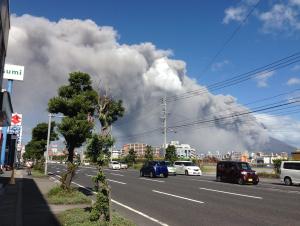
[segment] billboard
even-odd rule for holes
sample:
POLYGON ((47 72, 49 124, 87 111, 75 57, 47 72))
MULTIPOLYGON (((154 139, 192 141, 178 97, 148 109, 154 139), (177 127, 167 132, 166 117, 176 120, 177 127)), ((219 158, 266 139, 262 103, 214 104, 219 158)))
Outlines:
POLYGON ((12 80, 16 80, 23 81, 24 75, 24 66, 14 65, 9 64, 5 64, 3 78, 5 79, 12 80))

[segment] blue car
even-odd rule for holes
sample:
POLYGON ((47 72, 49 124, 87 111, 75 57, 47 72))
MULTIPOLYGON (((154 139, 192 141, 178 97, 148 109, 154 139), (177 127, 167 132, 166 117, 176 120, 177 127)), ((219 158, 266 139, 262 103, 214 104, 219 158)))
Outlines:
POLYGON ((144 177, 145 176, 156 177, 161 175, 166 178, 167 176, 168 178, 168 169, 166 163, 163 161, 148 161, 144 163, 144 164, 140 170, 140 176, 144 177))

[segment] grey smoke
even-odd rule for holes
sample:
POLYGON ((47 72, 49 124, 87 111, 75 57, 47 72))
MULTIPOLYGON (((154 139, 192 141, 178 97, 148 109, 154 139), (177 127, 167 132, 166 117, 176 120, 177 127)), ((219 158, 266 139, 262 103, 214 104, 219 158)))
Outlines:
MULTIPOLYGON (((12 16, 8 52, 7 63, 25 65, 25 77, 24 82, 15 82, 13 100, 15 111, 23 113, 25 132, 25 140, 30 140, 30 130, 38 122, 47 120, 47 100, 57 94, 58 87, 67 81, 68 72, 80 70, 89 73, 97 85, 105 86, 114 97, 122 99, 126 107, 126 116, 113 127, 114 136, 123 138, 118 140, 118 146, 130 142, 142 142, 154 145, 161 145, 163 140, 161 131, 143 136, 123 139, 127 136, 160 127, 161 108, 159 99, 166 95, 179 95, 189 90, 205 88, 186 75, 186 65, 184 61, 172 59, 172 51, 157 49, 153 43, 142 43, 134 45, 127 45, 118 43, 118 32, 111 27, 102 27, 89 20, 72 20, 62 19, 57 22, 49 21, 48 19, 26 15, 21 16, 12 16)), ((168 140, 178 140, 183 143, 189 143, 200 151, 224 151, 253 149, 267 142, 269 138, 266 132, 253 116, 239 118, 233 118, 222 123, 217 123, 212 127, 199 126, 180 130, 169 134, 168 140)), ((188 99, 174 102, 167 106, 170 113, 168 124, 173 125, 180 121, 186 122, 198 119, 215 118, 236 112, 248 110, 237 103, 234 97, 226 95, 214 95, 208 92, 202 95, 188 99)))

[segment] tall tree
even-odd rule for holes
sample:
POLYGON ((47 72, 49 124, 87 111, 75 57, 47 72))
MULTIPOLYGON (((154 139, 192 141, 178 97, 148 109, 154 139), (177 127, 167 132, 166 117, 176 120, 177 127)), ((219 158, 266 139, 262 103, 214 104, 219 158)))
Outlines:
POLYGON ((69 188, 76 169, 73 163, 74 153, 74 149, 81 146, 85 142, 87 138, 91 137, 92 129, 94 125, 89 116, 94 114, 97 104, 97 92, 92 88, 90 75, 82 72, 73 72, 69 74, 68 85, 61 86, 58 91, 58 96, 51 98, 48 103, 48 111, 51 113, 60 113, 65 116, 58 126, 58 131, 61 133, 65 140, 68 153, 68 161, 69 161, 67 174, 63 175, 62 183, 62 187, 69 188))
POLYGON ((146 161, 150 161, 153 160, 153 151, 151 146, 147 145, 146 147, 145 156, 146 161))
POLYGON ((132 147, 129 151, 127 156, 126 157, 126 162, 127 162, 131 165, 135 163, 136 161, 136 157, 137 159, 136 153, 132 147))
POLYGON ((171 145, 170 145, 166 148, 165 159, 165 160, 170 161, 172 163, 174 163, 178 158, 177 153, 176 155, 176 150, 175 146, 171 145))
POLYGON ((123 116, 124 112, 124 108, 121 100, 116 101, 113 98, 106 95, 101 95, 101 92, 98 97, 98 102, 96 110, 96 114, 98 118, 101 125, 101 130, 100 134, 94 134, 88 145, 86 155, 92 162, 97 163, 98 167, 98 173, 93 179, 96 184, 97 192, 97 196, 96 201, 92 208, 90 220, 95 221, 99 220, 110 221, 111 217, 110 212, 110 189, 108 185, 103 171, 103 167, 105 163, 109 158, 109 149, 114 145, 114 140, 111 134, 110 128, 113 123, 118 120, 118 118, 123 116))
MULTIPOLYGON (((25 152, 23 156, 26 159, 33 159, 38 160, 42 159, 43 155, 46 150, 47 139, 48 129, 48 124, 46 123, 38 123, 32 130, 32 138, 25 147, 25 152)), ((54 129, 55 127, 55 122, 51 122, 50 135, 50 141, 54 141, 54 140, 58 139, 58 136, 54 129)))

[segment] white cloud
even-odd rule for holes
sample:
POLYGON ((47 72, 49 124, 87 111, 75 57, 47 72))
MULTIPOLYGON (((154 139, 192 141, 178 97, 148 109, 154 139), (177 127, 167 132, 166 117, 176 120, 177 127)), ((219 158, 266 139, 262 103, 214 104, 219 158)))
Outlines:
POLYGON ((247 13, 247 7, 243 6, 238 6, 240 7, 230 7, 226 9, 225 10, 225 17, 223 19, 223 23, 226 24, 230 23, 231 21, 235 21, 242 22, 245 17, 247 13))
MULTIPOLYGON (((206 89, 187 76, 185 61, 171 59, 172 51, 157 49, 153 43, 144 43, 133 45, 118 44, 118 32, 111 27, 102 27, 90 20, 68 20, 64 19, 54 22, 44 18, 25 15, 19 17, 11 16, 11 27, 8 50, 7 63, 25 65, 25 77, 24 82, 16 82, 12 99, 15 111, 23 113, 24 125, 26 131, 35 126, 37 122, 47 121, 47 103, 49 99, 57 94, 57 89, 67 82, 69 72, 80 70, 89 73, 96 84, 100 82, 110 90, 115 98, 121 98, 124 102, 126 109, 126 117, 121 121, 126 122, 123 126, 116 124, 113 131, 115 136, 126 136, 161 127, 160 115, 161 109, 159 99, 165 95, 179 95, 189 90, 206 89), (144 120, 135 120, 143 116, 144 120)), ((238 118, 233 118, 222 123, 216 123, 208 128, 204 126, 195 133, 188 129, 181 130, 176 134, 172 134, 167 138, 189 143, 196 148, 203 151, 217 149, 222 151, 247 149, 254 148, 267 142, 269 138, 261 126, 249 115, 245 121, 238 118)), ((221 117, 227 113, 246 111, 245 107, 239 105, 233 97, 220 95, 216 96, 208 92, 185 101, 179 101, 168 105, 168 112, 184 112, 186 118, 201 120, 213 117, 221 117)), ((143 142, 155 145, 162 144, 161 131, 146 136, 117 141, 119 146, 124 142, 143 142)), ((177 120, 170 118, 168 125, 178 124, 177 120)), ((25 136, 25 140, 30 140, 30 133, 25 136)))
POLYGON ((295 78, 291 78, 287 81, 287 85, 296 85, 300 84, 300 79, 298 78, 293 77, 295 78))
POLYGON ((287 143, 296 147, 300 147, 300 124, 299 120, 296 120, 289 116, 276 116, 268 114, 257 114, 256 117, 257 120, 265 125, 271 136, 277 139, 287 143))
POLYGON ((262 72, 258 74, 255 77, 256 82, 257 80, 257 86, 263 88, 263 87, 267 87, 268 86, 268 82, 267 84, 269 78, 273 76, 275 73, 275 71, 270 71, 272 72, 262 72))
POLYGON ((228 60, 224 60, 224 61, 214 63, 213 65, 212 63, 211 70, 215 72, 215 71, 219 71, 227 65, 229 64, 229 61, 228 60))
POLYGON ((263 25, 262 29, 264 33, 280 32, 284 31, 289 33, 292 32, 299 31, 300 29, 299 9, 291 4, 287 3, 288 4, 275 4, 271 9, 271 10, 264 12, 259 15, 259 19, 262 21, 263 25))

